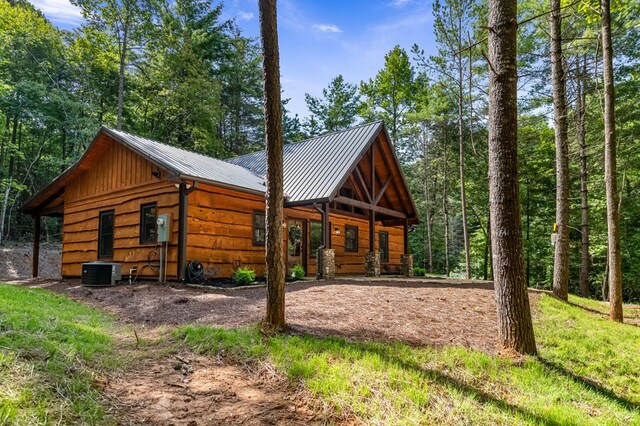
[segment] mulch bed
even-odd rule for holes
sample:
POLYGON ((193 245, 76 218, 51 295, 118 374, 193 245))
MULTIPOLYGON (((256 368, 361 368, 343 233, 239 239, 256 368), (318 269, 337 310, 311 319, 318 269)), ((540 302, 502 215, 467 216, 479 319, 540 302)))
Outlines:
MULTIPOLYGON (((460 345, 488 352, 495 352, 497 331, 494 295, 492 283, 449 279, 338 280, 329 282, 309 281, 286 284, 286 313, 288 326, 295 332, 303 332, 318 336, 340 336, 353 340, 400 341, 413 345, 460 345)), ((253 288, 226 290, 211 288, 194 288, 178 285, 163 285, 145 282, 108 288, 90 289, 82 286, 78 280, 36 280, 23 283, 28 286, 45 288, 104 309, 116 315, 123 321, 144 328, 154 328, 161 325, 205 324, 229 328, 257 323, 262 319, 266 308, 266 288, 253 288)))

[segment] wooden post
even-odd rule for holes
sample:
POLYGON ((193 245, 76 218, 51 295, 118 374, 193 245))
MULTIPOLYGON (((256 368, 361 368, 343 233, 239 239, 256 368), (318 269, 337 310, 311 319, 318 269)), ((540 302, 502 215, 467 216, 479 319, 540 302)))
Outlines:
POLYGON ((323 219, 323 246, 325 250, 331 248, 331 231, 329 228, 329 202, 324 202, 323 205, 323 212, 324 210, 323 219))
POLYGON ((32 262, 32 277, 37 279, 39 271, 39 261, 40 243, 41 223, 41 219, 40 215, 33 215, 34 225, 33 243, 32 262))
POLYGON ((178 242, 177 265, 177 277, 178 281, 184 282, 186 275, 186 262, 187 240, 187 219, 188 193, 185 181, 179 184, 179 195, 178 218, 178 242))
MULTIPOLYGON (((371 146, 370 151, 371 168, 370 187, 370 195, 374 201, 376 197, 375 190, 375 155, 374 142, 371 146)), ((375 212, 373 209, 370 211, 369 234, 369 251, 374 253, 375 249, 375 212)))

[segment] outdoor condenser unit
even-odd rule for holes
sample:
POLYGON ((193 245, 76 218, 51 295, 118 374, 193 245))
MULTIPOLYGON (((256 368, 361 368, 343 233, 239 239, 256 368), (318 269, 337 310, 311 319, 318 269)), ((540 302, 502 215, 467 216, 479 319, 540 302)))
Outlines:
POLYGON ((82 264, 82 276, 81 281, 84 286, 113 286, 122 279, 121 270, 121 264, 110 262, 91 262, 82 264))

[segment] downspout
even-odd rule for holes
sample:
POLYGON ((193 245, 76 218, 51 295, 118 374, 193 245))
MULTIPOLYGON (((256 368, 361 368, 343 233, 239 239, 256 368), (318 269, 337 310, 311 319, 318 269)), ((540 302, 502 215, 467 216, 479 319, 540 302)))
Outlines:
POLYGON ((199 183, 196 180, 191 187, 187 188, 187 184, 183 181, 179 185, 178 225, 178 242, 177 265, 177 280, 182 283, 185 283, 186 271, 187 234, 188 214, 188 195, 196 189, 199 183))

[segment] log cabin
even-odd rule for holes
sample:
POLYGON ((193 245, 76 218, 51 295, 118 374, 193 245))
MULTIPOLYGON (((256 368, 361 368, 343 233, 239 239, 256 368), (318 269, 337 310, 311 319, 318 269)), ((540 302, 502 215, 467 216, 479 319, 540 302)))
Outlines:
MULTIPOLYGON (((166 258, 168 278, 185 281, 189 262, 201 261, 207 278, 230 277, 239 266, 254 268, 257 274, 265 274, 265 195, 266 153, 258 152, 229 159, 225 161, 185 150, 121 131, 102 127, 79 160, 22 206, 21 211, 34 217, 34 238, 33 275, 37 277, 41 216, 62 217, 63 228, 61 276, 80 277, 83 263, 104 260, 120 263, 124 274, 135 267, 143 278, 152 279, 158 276, 158 250, 156 219, 159 214, 169 214, 171 227, 166 258)), ((419 218, 384 123, 379 121, 286 145, 283 152, 285 207, 284 239, 288 266, 301 265, 310 277, 318 273, 318 250, 331 251, 336 274, 363 274, 368 253, 377 254, 378 268, 371 273, 398 273, 408 254, 408 230, 419 218)))

